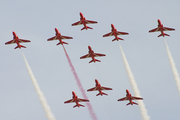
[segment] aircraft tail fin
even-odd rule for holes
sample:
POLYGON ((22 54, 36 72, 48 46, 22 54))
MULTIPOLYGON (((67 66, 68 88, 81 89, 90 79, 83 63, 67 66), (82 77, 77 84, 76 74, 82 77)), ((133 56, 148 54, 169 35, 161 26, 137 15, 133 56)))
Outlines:
MULTIPOLYGON (((56 45, 60 45, 62 43, 60 42, 56 45)), ((63 42, 63 44, 67 44, 69 43, 63 42)))
POLYGON ((83 27, 81 30, 87 29, 85 30, 90 29, 94 29, 88 26, 87 27, 83 27))
MULTIPOLYGON (((99 60, 95 59, 95 63, 97 61, 98 62, 102 62, 99 60)), ((94 62, 92 59, 89 63, 94 62)))
MULTIPOLYGON (((132 102, 132 106, 134 104, 138 105, 138 103, 132 102)), ((126 103, 126 106, 131 104, 130 101, 127 105, 126 103)))
POLYGON ((162 37, 167 36, 171 36, 165 33, 163 34, 165 35, 161 34, 157 37, 164 36, 162 37))
POLYGON ((22 48, 20 47, 27 48, 25 46, 21 45, 19 46, 21 47, 17 46, 13 49, 21 48, 20 49, 22 48))
POLYGON ((79 104, 79 106, 77 105, 73 106, 73 108, 81 106, 84 107, 86 106, 79 104))
POLYGON ((117 37, 117 40, 115 37, 112 41, 112 42, 116 40, 118 41, 119 40, 124 40, 124 39, 117 37))
POLYGON ((99 93, 95 96, 99 96, 100 94, 102 96, 103 95, 109 95, 107 94, 102 92, 102 94, 102 95, 101 94, 101 93, 99 93))

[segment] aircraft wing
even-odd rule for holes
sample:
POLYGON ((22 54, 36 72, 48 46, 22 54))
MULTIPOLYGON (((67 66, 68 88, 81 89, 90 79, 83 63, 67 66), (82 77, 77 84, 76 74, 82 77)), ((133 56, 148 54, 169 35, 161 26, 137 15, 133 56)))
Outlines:
POLYGON ((143 100, 143 98, 137 97, 132 96, 132 100, 143 100))
POLYGON ((101 87, 101 90, 112 90, 112 88, 105 87, 101 87))
POLYGON ((76 101, 73 99, 71 99, 64 102, 65 103, 71 103, 76 101))
POLYGON ((82 21, 78 21, 78 22, 72 24, 72 26, 83 24, 82 21))
MULTIPOLYGON (((20 43, 30 42, 32 41, 22 39, 18 39, 19 44, 20 43)), ((16 43, 16 42, 15 38, 14 40, 9 41, 4 44, 12 44, 16 43)))
POLYGON ((61 39, 74 39, 71 37, 65 36, 61 36, 61 39))
POLYGON ((130 33, 122 32, 117 31, 117 33, 116 31, 117 35, 126 35, 130 33))
POLYGON ((80 102, 88 102, 90 101, 86 99, 82 99, 78 98, 77 101, 80 102))
POLYGON ((149 31, 150 32, 156 32, 160 31, 159 27, 156 28, 149 31))
POLYGON ((86 20, 85 21, 86 24, 90 24, 97 23, 96 21, 86 20))
POLYGON ((5 43, 6 44, 12 44, 17 42, 14 40, 12 40, 5 43))
POLYGON ((58 37, 56 36, 50 38, 46 41, 58 40, 58 37))
POLYGON ((20 43, 30 42, 32 41, 22 39, 18 39, 19 44, 20 43))
POLYGON ((165 27, 163 27, 163 31, 172 31, 176 29, 165 27))
POLYGON ((94 55, 93 53, 94 57, 107 56, 104 54, 94 53, 94 55))
POLYGON ((102 36, 104 37, 113 36, 114 34, 114 32, 109 32, 111 33, 108 33, 102 36))
POLYGON ((118 101, 123 101, 128 100, 128 97, 123 97, 125 98, 118 99, 118 101))
POLYGON ((94 87, 87 90, 88 91, 94 91, 98 90, 98 87, 94 87))
MULTIPOLYGON (((163 31, 172 31, 176 29, 173 28, 163 27, 163 31)), ((159 27, 154 29, 153 29, 148 32, 155 32, 160 31, 159 27)))
POLYGON ((91 54, 86 54, 88 55, 85 55, 79 58, 82 59, 91 57, 91 54))

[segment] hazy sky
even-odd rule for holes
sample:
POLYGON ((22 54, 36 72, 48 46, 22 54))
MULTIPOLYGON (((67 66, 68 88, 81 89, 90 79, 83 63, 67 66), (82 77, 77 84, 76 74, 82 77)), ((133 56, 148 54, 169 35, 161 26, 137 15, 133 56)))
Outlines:
POLYGON ((180 116, 179 112, 180 108, 180 98, 169 62, 163 37, 156 37, 161 33, 148 33, 149 30, 157 27, 157 19, 160 19, 163 25, 167 27, 175 28, 177 30, 170 32, 164 32, 171 36, 166 38, 168 44, 177 68, 180 73, 180 59, 179 54, 180 22, 180 1, 178 0, 138 0, 134 1, 126 0, 93 0, 89 1, 79 0, 78 1, 72 0, 25 0, 18 0, 14 1, 6 0, 1 0, 0 3, 0 47, 0 53, 1 57, 0 68, 0 97, 0 120, 47 120, 43 109, 27 71, 20 49, 13 50, 16 44, 10 45, 5 45, 4 43, 13 39, 12 31, 15 31, 19 38, 31 40, 31 43, 27 43, 21 44, 27 47, 26 49, 22 48, 22 50, 25 55, 38 82, 40 87, 44 94, 57 120, 92 120, 88 110, 86 104, 82 103, 86 108, 73 108, 74 103, 66 104, 63 102, 72 98, 72 91, 75 91, 78 97, 83 98, 72 73, 63 49, 61 45, 57 46, 58 41, 47 41, 47 39, 55 35, 55 27, 59 30, 62 35, 74 37, 71 40, 63 40, 70 45, 64 45, 80 79, 84 89, 86 90, 95 86, 95 79, 98 79, 102 86, 114 88, 112 91, 104 91, 109 96, 96 96, 97 92, 85 92, 99 120, 140 120, 141 118, 139 107, 135 105, 125 106, 129 102, 117 102, 117 100, 126 96, 125 90, 128 89, 132 95, 134 94, 129 82, 126 71, 119 48, 119 44, 117 41, 113 42, 114 37, 101 37, 105 34, 111 32, 111 23, 115 26, 118 31, 126 32, 130 35, 118 36, 125 40, 120 42, 133 73, 139 89, 144 100, 145 105, 151 120, 179 120, 180 116), (71 24, 80 20, 79 12, 82 12, 87 20, 93 20, 98 22, 98 24, 88 24, 94 30, 79 30, 84 26, 71 26, 71 24), (102 62, 89 64, 90 59, 80 59, 80 57, 88 53, 88 45, 90 45, 95 52, 105 54, 107 56, 96 58, 102 62))

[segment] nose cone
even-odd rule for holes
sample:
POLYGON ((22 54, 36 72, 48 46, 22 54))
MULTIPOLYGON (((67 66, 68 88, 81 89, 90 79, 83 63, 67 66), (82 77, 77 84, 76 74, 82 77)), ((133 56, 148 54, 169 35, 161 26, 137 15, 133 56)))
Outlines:
POLYGON ((98 84, 99 83, 97 79, 95 79, 95 83, 98 84))
POLYGON ((112 24, 111 25, 111 26, 114 30, 114 25, 112 24))
POLYGON ((13 35, 16 36, 16 34, 13 30, 13 35))
POLYGON ((158 23, 161 24, 161 22, 158 18, 158 23))
POLYGON ((129 92, 126 88, 126 93, 130 93, 129 92))
POLYGON ((80 11, 80 16, 83 17, 83 15, 80 11))
POLYGON ((74 91, 72 91, 72 95, 75 96, 76 95, 74 91))
POLYGON ((55 27, 55 32, 58 33, 59 33, 58 29, 56 28, 55 27))
POLYGON ((91 50, 91 48, 92 47, 88 46, 88 49, 91 50))

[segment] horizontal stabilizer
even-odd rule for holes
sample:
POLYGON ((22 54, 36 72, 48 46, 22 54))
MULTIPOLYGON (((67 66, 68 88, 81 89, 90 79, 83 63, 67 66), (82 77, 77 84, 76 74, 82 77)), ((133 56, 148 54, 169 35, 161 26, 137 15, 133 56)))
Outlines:
POLYGON ((133 104, 139 105, 138 104, 138 103, 133 102, 133 104))
POLYGON ((101 93, 99 93, 95 96, 99 96, 100 94, 102 96, 103 95, 109 95, 107 94, 102 92, 102 94, 102 95, 101 94, 101 93))
POLYGON ((128 103, 128 104, 125 105, 127 106, 131 104, 132 103, 128 103))
POLYGON ((21 47, 17 46, 13 49, 21 48, 20 49, 22 48, 20 47, 27 48, 25 46, 21 45, 19 46, 21 47))
POLYGON ((94 62, 98 61, 96 62, 102 62, 99 60, 95 59, 95 61, 91 60, 89 63, 94 62))
MULTIPOLYGON (((138 103, 132 102, 132 106, 134 104, 138 105, 138 103)), ((131 104, 130 101, 127 105, 126 103, 126 106, 131 104)))
MULTIPOLYGON (((15 49, 19 48, 19 46, 17 46, 13 49, 15 49)), ((21 49, 21 48, 20 47, 20 49, 21 49)))
POLYGON ((73 106, 73 108, 81 106, 84 107, 86 106, 79 104, 79 106, 77 105, 73 106))
MULTIPOLYGON (((62 43, 60 42, 56 45, 60 45, 62 43)), ((63 44, 67 44, 69 43, 63 42, 63 44)))
POLYGON ((161 34, 157 37, 164 36, 162 37, 167 36, 171 36, 165 33, 163 34, 165 35, 161 34))
POLYGON ((21 45, 21 47, 26 48, 25 46, 21 45))
POLYGON ((89 29, 93 29, 93 28, 86 26, 88 27, 83 27, 81 30, 87 29, 85 30, 89 29))
POLYGON ((89 63, 94 62, 92 59, 89 63))
POLYGON ((115 37, 112 41, 112 42, 116 40, 118 41, 119 40, 125 40, 123 39, 118 37, 117 40, 115 37))

